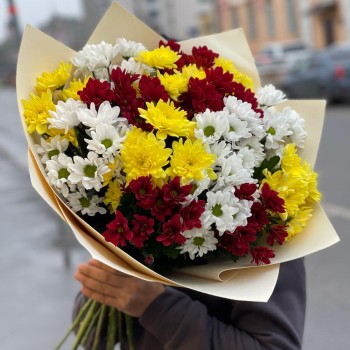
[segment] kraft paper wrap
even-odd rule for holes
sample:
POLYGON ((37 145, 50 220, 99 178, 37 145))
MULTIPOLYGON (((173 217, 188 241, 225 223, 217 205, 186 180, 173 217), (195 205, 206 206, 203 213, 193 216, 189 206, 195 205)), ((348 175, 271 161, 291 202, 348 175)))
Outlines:
MULTIPOLYGON (((199 266, 177 270, 161 275, 156 273, 135 260, 120 249, 105 241, 101 235, 70 210, 48 184, 43 167, 33 145, 40 140, 27 133, 23 113, 22 99, 28 99, 36 83, 36 78, 44 72, 54 70, 61 61, 68 61, 75 55, 74 51, 31 26, 26 26, 19 54, 17 70, 17 99, 23 127, 28 143, 29 172, 33 187, 61 218, 68 223, 77 239, 90 253, 93 257, 122 272, 150 281, 158 281, 169 285, 183 287, 230 299, 266 302, 271 295, 277 281, 280 263, 308 255, 336 243, 339 238, 320 205, 316 207, 312 218, 305 230, 283 246, 276 248, 276 257, 270 265, 256 267, 250 262, 250 258, 241 259, 236 263, 226 259, 217 259, 204 266, 199 266)), ((157 48, 161 37, 134 16, 114 2, 110 7, 87 42, 98 43, 103 40, 114 44, 119 37, 141 42, 149 49, 157 48)), ((192 39, 181 42, 182 49, 189 53, 194 45, 205 45, 222 56, 233 61, 236 68, 252 77, 255 87, 260 87, 260 81, 255 64, 242 30, 238 29, 214 35, 192 39)), ((308 137, 301 156, 313 166, 315 163, 322 131, 325 107, 325 101, 285 101, 279 107, 290 106, 305 118, 308 137)))

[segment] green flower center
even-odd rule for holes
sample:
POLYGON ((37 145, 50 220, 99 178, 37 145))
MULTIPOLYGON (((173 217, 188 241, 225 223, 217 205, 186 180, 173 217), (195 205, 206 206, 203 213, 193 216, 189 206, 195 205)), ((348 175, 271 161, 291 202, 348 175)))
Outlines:
POLYGON ((207 138, 208 137, 212 136, 215 132, 215 128, 212 126, 207 126, 204 130, 204 134, 207 138))
POLYGON ((102 144, 104 145, 106 149, 110 148, 113 144, 112 140, 110 139, 105 139, 101 141, 101 145, 102 144))
POLYGON ((205 241, 206 240, 202 237, 195 237, 193 240, 193 244, 197 246, 201 246, 205 241))
POLYGON ((48 152, 48 154, 49 159, 50 159, 55 156, 58 155, 59 155, 60 151, 59 153, 59 150, 55 149, 48 152))
POLYGON ((213 208, 212 211, 213 215, 217 217, 218 217, 222 216, 223 212, 221 208, 221 205, 220 204, 216 204, 213 208))
POLYGON ((61 168, 58 172, 58 178, 60 179, 64 178, 67 179, 70 174, 70 172, 65 168, 61 168))
POLYGON ((232 126, 230 126, 230 132, 234 132, 235 130, 236 129, 232 126))
POLYGON ((90 205, 90 200, 88 198, 84 197, 83 197, 79 199, 80 203, 83 208, 88 208, 90 205))
POLYGON ((275 135, 276 134, 276 130, 272 127, 271 127, 267 130, 267 134, 268 133, 272 135, 275 135))
POLYGON ((97 168, 95 165, 86 165, 84 168, 84 175, 90 178, 94 178, 95 176, 95 175, 97 168))

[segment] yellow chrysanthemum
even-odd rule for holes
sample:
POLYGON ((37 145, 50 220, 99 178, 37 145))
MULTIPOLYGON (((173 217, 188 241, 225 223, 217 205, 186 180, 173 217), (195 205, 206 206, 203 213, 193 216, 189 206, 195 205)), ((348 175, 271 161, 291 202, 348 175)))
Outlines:
POLYGON ((66 133, 64 129, 49 128, 47 131, 47 133, 49 136, 48 141, 49 141, 57 135, 61 137, 61 139, 67 139, 73 146, 78 147, 78 142, 76 133, 74 129, 71 129, 66 133))
POLYGON ((158 184, 167 176, 163 168, 169 163, 168 159, 171 153, 171 149, 166 148, 165 142, 162 140, 158 140, 153 133, 147 133, 135 127, 127 134, 126 140, 120 153, 120 158, 123 164, 124 171, 126 175, 127 184, 133 179, 135 179, 141 176, 151 176, 154 183, 158 184))
POLYGON ((170 47, 161 46, 161 47, 155 49, 151 51, 141 51, 137 57, 135 57, 135 60, 147 65, 153 68, 162 69, 177 69, 176 61, 181 57, 176 51, 172 51, 170 47))
POLYGON ((103 203, 108 206, 109 206, 110 212, 111 214, 115 212, 120 203, 120 199, 121 199, 123 193, 121 189, 121 187, 118 181, 119 180, 114 180, 110 182, 109 182, 108 186, 103 203))
POLYGON ((40 94, 40 96, 34 94, 30 94, 30 100, 22 100, 22 104, 24 108, 24 114, 26 125, 28 126, 27 130, 29 134, 36 132, 40 134, 43 134, 47 132, 48 123, 47 119, 50 117, 49 110, 54 111, 56 110, 56 107, 52 100, 52 94, 50 90, 46 90, 48 91, 40 94))
POLYGON ((164 86, 169 95, 172 99, 177 101, 177 98, 183 93, 187 91, 188 85, 188 81, 181 73, 171 74, 171 75, 167 73, 162 74, 158 72, 157 76, 160 80, 162 85, 164 86))
POLYGON ((272 190, 277 191, 279 197, 284 199, 286 212, 280 215, 284 221, 289 217, 295 215, 299 209, 300 206, 304 204, 307 197, 309 193, 308 190, 308 185, 307 181, 300 176, 292 176, 280 170, 272 174, 269 172, 266 173, 266 177, 263 181, 263 183, 267 182, 272 190))
POLYGON ((56 70, 50 73, 45 72, 37 78, 37 82, 36 89, 37 93, 45 92, 49 89, 53 92, 58 89, 62 89, 65 85, 68 80, 69 80, 72 67, 72 64, 64 62, 61 62, 56 70))
POLYGON ((147 109, 139 108, 139 112, 141 117, 147 120, 147 122, 153 126, 157 130, 157 134, 156 134, 159 139, 165 139, 169 135, 175 137, 192 137, 196 123, 189 121, 186 117, 186 113, 185 111, 175 107, 174 102, 170 101, 164 102, 163 100, 159 100, 157 104, 151 103, 146 103, 147 109))
POLYGON ((287 224, 287 229, 288 237, 285 239, 288 240, 297 234, 300 233, 307 224, 311 218, 312 216, 312 208, 308 207, 302 207, 298 212, 287 224))
POLYGON ((119 163, 117 159, 115 159, 113 163, 110 162, 106 165, 109 167, 110 171, 106 172, 108 173, 103 174, 103 186, 105 186, 109 184, 109 183, 112 179, 114 177, 115 171, 119 163))
POLYGON ((206 74, 203 68, 202 67, 198 68, 195 64, 189 64, 191 65, 184 66, 181 71, 183 77, 186 78, 187 82, 188 82, 191 77, 193 78, 197 78, 201 80, 205 79, 206 78, 206 74))
POLYGON ((216 155, 208 153, 206 150, 205 144, 199 139, 193 142, 189 139, 185 141, 185 144, 181 138, 178 142, 173 142, 173 154, 170 162, 170 166, 167 170, 167 174, 172 178, 180 175, 182 184, 186 184, 193 180, 202 180, 207 175, 212 179, 216 179, 216 175, 211 167, 215 161, 216 155))
POLYGON ((84 89, 87 83, 90 78, 88 77, 86 77, 84 81, 73 79, 75 80, 71 81, 68 88, 62 90, 61 97, 64 102, 70 98, 71 98, 75 100, 80 100, 80 98, 78 94, 78 91, 80 91, 84 89))
POLYGON ((215 58, 214 62, 217 67, 222 67, 224 72, 229 72, 233 74, 233 80, 238 83, 240 83, 247 89, 254 91, 254 86, 253 81, 251 77, 241 72, 235 68, 233 62, 230 60, 222 57, 218 57, 216 58, 215 58))

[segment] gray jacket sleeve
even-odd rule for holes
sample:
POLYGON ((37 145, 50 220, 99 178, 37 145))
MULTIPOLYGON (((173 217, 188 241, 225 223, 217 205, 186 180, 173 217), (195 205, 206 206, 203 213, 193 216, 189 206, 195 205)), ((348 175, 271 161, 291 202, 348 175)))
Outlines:
POLYGON ((268 303, 232 301, 229 319, 229 323, 222 322, 217 318, 209 315, 207 306, 201 302, 194 300, 188 295, 180 290, 168 287, 165 292, 150 305, 142 317, 138 319, 139 324, 163 346, 165 350, 191 350, 195 349, 208 350, 260 350, 264 349, 275 350, 294 350, 301 349, 305 314, 305 272, 302 258, 281 265, 278 281, 274 291, 268 303))

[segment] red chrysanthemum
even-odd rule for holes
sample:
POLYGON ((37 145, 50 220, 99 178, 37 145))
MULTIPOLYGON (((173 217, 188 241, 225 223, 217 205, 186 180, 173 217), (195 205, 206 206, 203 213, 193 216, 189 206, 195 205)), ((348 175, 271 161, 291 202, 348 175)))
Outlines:
POLYGON ((157 241, 162 243, 165 246, 169 246, 174 243, 179 244, 183 244, 186 240, 186 239, 182 234, 183 227, 182 225, 181 218, 179 214, 176 214, 167 222, 163 224, 161 233, 156 239, 157 241))
POLYGON ((145 216, 137 214, 135 214, 133 218, 132 223, 133 237, 131 241, 137 248, 142 248, 144 244, 145 241, 149 239, 150 235, 154 232, 154 220, 145 216))
POLYGON ((210 68, 213 66, 215 58, 219 57, 219 54, 214 52, 211 50, 206 46, 200 46, 198 47, 193 47, 192 50, 192 55, 188 55, 186 58, 187 64, 195 64, 199 68, 203 67, 204 68, 210 68))
POLYGON ((87 83, 83 90, 79 91, 78 94, 82 102, 86 103, 89 108, 92 102, 94 103, 97 110, 102 102, 107 101, 112 103, 114 95, 109 82, 105 81, 101 82, 100 80, 90 78, 87 83))
POLYGON ((155 199, 154 205, 151 209, 151 213, 155 218, 161 222, 164 222, 173 212, 174 207, 170 205, 169 206, 169 202, 166 202, 163 197, 161 191, 158 191, 158 195, 155 199))
POLYGON ((266 242, 267 244, 271 246, 273 246, 273 245, 275 241, 280 245, 282 245, 288 235, 287 230, 286 232, 286 227, 281 225, 274 225, 270 227, 269 227, 267 231, 268 237, 267 235, 266 242))
POLYGON ((229 72, 224 72, 222 67, 217 67, 213 69, 207 69, 206 72, 206 78, 208 82, 209 83, 213 83, 215 87, 215 90, 223 97, 233 94, 235 86, 235 84, 233 81, 233 76, 234 75, 229 72))
POLYGON ((216 91, 214 83, 208 83, 207 79, 190 78, 188 86, 188 91, 182 94, 179 99, 182 101, 182 105, 184 109, 188 112, 189 116, 193 116, 193 113, 202 113, 208 108, 212 111, 219 111, 223 109, 224 105, 222 95, 216 91))
POLYGON ((285 209, 284 205, 285 203, 284 199, 280 198, 277 191, 272 190, 268 184, 269 183, 264 183, 261 189, 261 200, 263 205, 266 210, 268 210, 279 213, 284 213, 285 209))
POLYGON ((129 188, 134 195, 137 201, 137 205, 146 210, 151 210, 155 203, 156 199, 158 196, 159 189, 153 185, 149 176, 142 176, 138 178, 130 181, 129 188))
POLYGON ((256 225, 248 224, 249 225, 237 227, 234 232, 225 232, 221 237, 217 237, 219 242, 219 246, 233 255, 239 257, 247 255, 249 251, 251 242, 255 242, 257 238, 257 229, 256 225))
POLYGON ((250 250, 250 253, 252 257, 252 261, 250 262, 254 262, 257 265, 266 264, 270 264, 271 261, 269 260, 275 257, 275 254, 273 250, 265 247, 260 246, 256 246, 250 250))
POLYGON ((259 230, 260 231, 264 226, 270 223, 270 221, 266 212, 266 211, 262 205, 258 202, 254 202, 251 208, 251 215, 248 219, 248 223, 257 225, 257 230, 259 230))
POLYGON ((133 233, 129 227, 127 218, 119 211, 117 209, 115 219, 107 225, 106 224, 107 230, 102 233, 106 241, 112 243, 116 246, 124 247, 127 243, 126 241, 130 241, 133 237, 133 233))
POLYGON ((253 201, 254 199, 253 195, 256 191, 257 189, 257 185, 255 184, 249 183, 245 183, 237 187, 235 187, 235 191, 234 193, 237 198, 241 200, 246 200, 253 201))
POLYGON ((166 92, 165 88, 161 83, 158 77, 151 77, 144 75, 143 74, 139 82, 139 91, 141 96, 144 100, 146 102, 157 102, 160 100, 167 101, 169 97, 167 92, 166 92))
POLYGON ((181 216, 183 221, 184 230, 190 230, 194 228, 201 228, 202 226, 200 218, 202 214, 205 210, 205 201, 203 200, 197 200, 199 201, 194 201, 190 202, 188 206, 184 207, 181 208, 180 213, 181 216))
POLYGON ((187 196, 190 194, 192 188, 191 184, 182 186, 180 182, 180 177, 178 176, 173 179, 167 184, 163 185, 161 189, 161 193, 163 198, 165 202, 172 204, 178 204, 185 201, 187 196))

